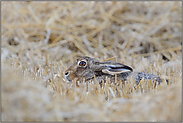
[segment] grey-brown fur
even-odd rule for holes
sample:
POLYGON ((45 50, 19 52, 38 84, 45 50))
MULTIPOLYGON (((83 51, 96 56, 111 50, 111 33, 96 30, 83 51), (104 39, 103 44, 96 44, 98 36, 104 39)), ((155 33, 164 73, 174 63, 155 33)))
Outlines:
POLYGON ((69 81, 76 80, 89 82, 90 81, 94 81, 94 74, 96 79, 100 84, 104 79, 104 82, 106 82, 106 77, 109 78, 110 78, 110 82, 115 82, 115 75, 117 75, 117 80, 118 84, 120 79, 123 84, 128 78, 131 82, 132 77, 135 80, 137 85, 138 85, 140 81, 144 78, 146 80, 152 80, 152 82, 157 81, 155 82, 161 83, 162 81, 160 77, 152 74, 140 72, 133 72, 133 69, 130 67, 120 63, 108 61, 104 62, 100 62, 99 60, 85 56, 84 57, 78 58, 76 62, 69 67, 65 72, 66 78, 69 81), (82 63, 86 63, 86 66, 82 66, 78 64, 82 62, 82 63))

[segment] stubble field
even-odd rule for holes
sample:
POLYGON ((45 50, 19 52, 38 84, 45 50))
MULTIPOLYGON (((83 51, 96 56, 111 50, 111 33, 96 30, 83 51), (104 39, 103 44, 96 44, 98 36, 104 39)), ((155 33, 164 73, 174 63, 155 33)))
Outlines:
POLYGON ((181 2, 83 2, 12 2, 4 1, 1 5, 1 66, 2 79, 1 80, 1 103, 2 121, 100 121, 182 121, 181 113, 182 105, 182 41, 181 37, 182 31, 182 10, 181 2), (132 67, 136 71, 140 71, 157 75, 163 78, 170 79, 174 83, 168 86, 165 82, 155 87, 147 85, 143 80, 141 86, 128 83, 118 86, 106 83, 102 89, 99 84, 80 82, 79 87, 74 83, 67 83, 64 76, 64 72, 77 58, 82 56, 88 56, 96 58, 101 61, 106 60, 116 61, 132 67))

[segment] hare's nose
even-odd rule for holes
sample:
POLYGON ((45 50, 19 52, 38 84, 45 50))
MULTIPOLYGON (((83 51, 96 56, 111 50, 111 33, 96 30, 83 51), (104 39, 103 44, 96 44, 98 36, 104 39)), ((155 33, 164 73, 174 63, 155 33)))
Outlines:
POLYGON ((66 73, 65 71, 65 76, 68 76, 71 72, 72 71, 67 71, 66 73))
POLYGON ((70 72, 66 72, 65 75, 67 76, 69 73, 70 72))

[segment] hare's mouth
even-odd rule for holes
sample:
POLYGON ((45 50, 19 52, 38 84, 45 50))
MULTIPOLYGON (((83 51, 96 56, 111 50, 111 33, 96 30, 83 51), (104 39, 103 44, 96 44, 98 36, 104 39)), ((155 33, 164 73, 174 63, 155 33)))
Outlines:
POLYGON ((72 80, 67 76, 65 76, 65 77, 67 81, 67 82, 71 82, 72 80))
POLYGON ((69 71, 66 71, 65 73, 65 77, 68 82, 69 82, 73 81, 70 79, 70 74, 73 72, 69 71))

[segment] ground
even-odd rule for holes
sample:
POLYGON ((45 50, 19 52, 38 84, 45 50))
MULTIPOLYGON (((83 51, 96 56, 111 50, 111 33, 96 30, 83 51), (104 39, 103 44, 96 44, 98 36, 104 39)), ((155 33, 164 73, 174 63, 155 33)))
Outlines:
POLYGON ((44 2, 15 2, 3 1, 1 5, 1 11, 2 15, 1 22, 1 62, 2 72, 1 87, 2 91, 1 96, 1 101, 2 121, 145 121, 182 121, 181 114, 182 104, 181 100, 182 84, 182 43, 181 36, 182 30, 181 9, 182 5, 180 1, 148 2, 65 2, 52 2, 48 1, 44 2), (129 83, 125 85, 116 86, 108 83, 101 89, 98 83, 80 83, 79 87, 74 83, 67 83, 64 76, 64 72, 79 56, 88 56, 96 58, 101 61, 108 60, 119 62, 132 67, 136 71, 140 71, 157 75, 163 78, 170 79, 174 83, 168 85, 164 82, 158 86, 154 87, 150 85, 146 85, 143 80, 141 86, 134 85, 129 83))

